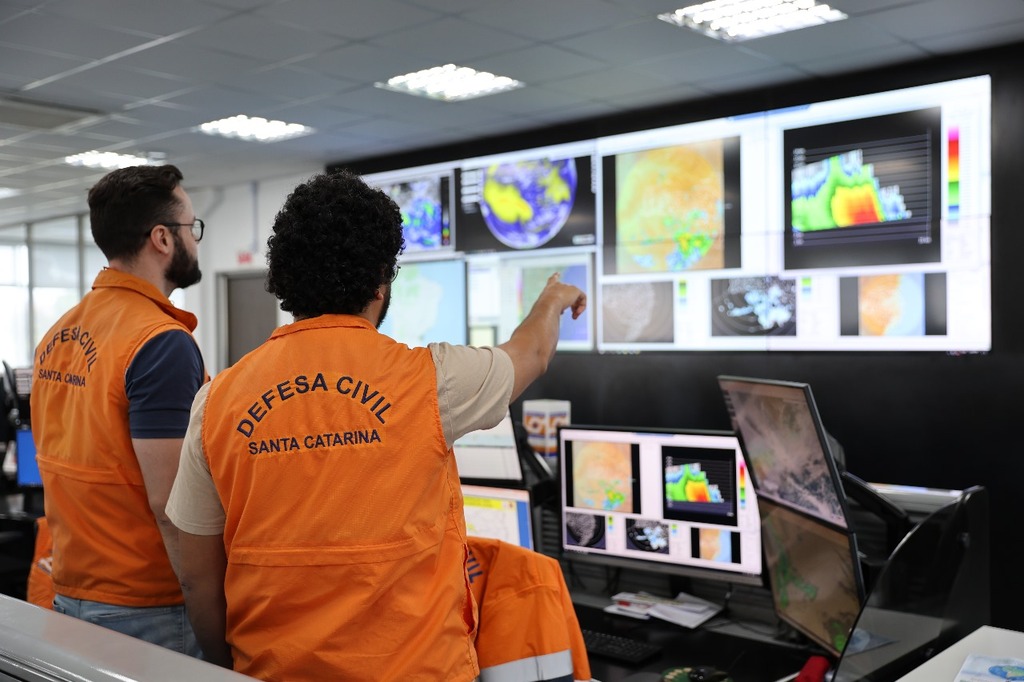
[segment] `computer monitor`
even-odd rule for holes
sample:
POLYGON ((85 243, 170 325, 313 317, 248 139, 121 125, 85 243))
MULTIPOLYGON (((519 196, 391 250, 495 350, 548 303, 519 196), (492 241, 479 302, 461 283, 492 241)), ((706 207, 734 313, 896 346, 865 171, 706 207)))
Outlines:
POLYGON ((33 488, 42 486, 41 474, 36 459, 36 448, 31 430, 22 428, 16 430, 15 438, 17 470, 16 475, 16 480, 18 488, 33 488))
POLYGON ((849 524, 845 492, 809 385, 803 383, 721 375, 718 379, 732 423, 751 467, 752 480, 758 496, 767 575, 772 591, 776 615, 837 658, 846 648, 865 598, 864 582, 854 534, 849 524))
POLYGON ((533 526, 531 497, 528 489, 466 484, 462 486, 467 534, 476 537, 494 538, 532 550, 536 547, 533 526))
POLYGON ((760 497, 766 497, 843 528, 848 528, 846 504, 838 470, 809 385, 804 383, 719 375, 718 379, 734 430, 740 439, 751 468, 754 484, 760 497))
POLYGON ((524 480, 523 469, 518 450, 514 426, 510 413, 506 413, 504 419, 493 428, 474 431, 456 440, 453 447, 460 478, 464 480, 520 482, 524 480))
POLYGON ((568 425, 558 429, 561 473, 561 530, 563 555, 569 559, 688 577, 707 578, 748 585, 762 585, 762 554, 758 505, 738 440, 732 432, 568 425))

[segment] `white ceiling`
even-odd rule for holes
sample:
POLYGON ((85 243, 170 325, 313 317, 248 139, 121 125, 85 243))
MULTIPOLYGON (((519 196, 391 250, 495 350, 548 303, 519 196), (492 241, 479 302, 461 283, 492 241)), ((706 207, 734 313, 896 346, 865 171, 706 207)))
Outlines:
POLYGON ((332 163, 382 156, 536 129, 640 109, 1024 41, 1024 0, 834 0, 831 4, 851 16, 847 21, 731 45, 660 22, 655 15, 688 4, 682 0, 172 0, 0 0, 0 98, 26 100, 87 110, 93 114, 60 128, 40 129, 31 125, 0 125, 0 185, 19 193, 0 200, 0 225, 85 211, 85 192, 104 173, 65 165, 64 156, 93 149, 137 154, 160 153, 183 170, 188 188, 207 187, 279 177, 332 163), (457 103, 432 101, 374 88, 376 80, 450 62, 524 80, 526 87, 508 93, 457 103), (302 123, 318 129, 314 135, 267 145, 211 137, 194 131, 199 123, 240 113, 302 123))

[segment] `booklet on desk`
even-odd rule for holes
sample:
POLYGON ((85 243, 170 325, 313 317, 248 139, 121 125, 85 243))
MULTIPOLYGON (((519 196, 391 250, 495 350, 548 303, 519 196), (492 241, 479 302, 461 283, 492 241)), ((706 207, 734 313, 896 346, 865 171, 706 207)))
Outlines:
POLYGON ((954 682, 985 682, 997 680, 1001 681, 1012 680, 1024 680, 1024 660, 1015 658, 1007 658, 977 655, 969 655, 963 664, 954 682))
POLYGON ((709 601, 681 592, 673 599, 659 597, 645 593, 620 592, 612 597, 613 603, 604 609, 606 612, 644 619, 653 617, 690 628, 695 628, 707 621, 721 611, 721 607, 709 601))

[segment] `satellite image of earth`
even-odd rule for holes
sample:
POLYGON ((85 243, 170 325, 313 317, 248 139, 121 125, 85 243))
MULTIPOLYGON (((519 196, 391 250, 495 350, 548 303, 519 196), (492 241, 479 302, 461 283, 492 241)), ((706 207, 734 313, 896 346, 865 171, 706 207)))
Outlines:
POLYGON ((859 327, 861 336, 923 336, 925 332, 925 314, 924 273, 907 273, 903 274, 877 275, 863 276, 859 278, 859 327))
POLYGON ((502 244, 517 249, 533 249, 548 243, 564 226, 573 208, 577 186, 577 173, 575 159, 530 160, 492 165, 486 170, 480 209, 489 230, 502 244))

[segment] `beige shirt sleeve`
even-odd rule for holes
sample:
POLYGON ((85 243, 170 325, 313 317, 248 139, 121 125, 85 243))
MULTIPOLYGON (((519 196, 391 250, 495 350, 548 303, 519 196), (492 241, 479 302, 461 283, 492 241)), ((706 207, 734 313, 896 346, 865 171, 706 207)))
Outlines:
POLYGON ((201 437, 203 415, 211 382, 207 382, 198 392, 193 402, 189 424, 183 443, 179 467, 165 510, 172 523, 181 530, 196 535, 217 535, 224 531, 225 513, 216 490, 203 449, 201 437))
POLYGON ((511 359, 506 352, 499 348, 462 346, 441 343, 429 345, 435 364, 438 391, 439 411, 445 438, 449 447, 460 437, 470 432, 495 426, 503 419, 508 410, 514 382, 514 369, 511 359))

